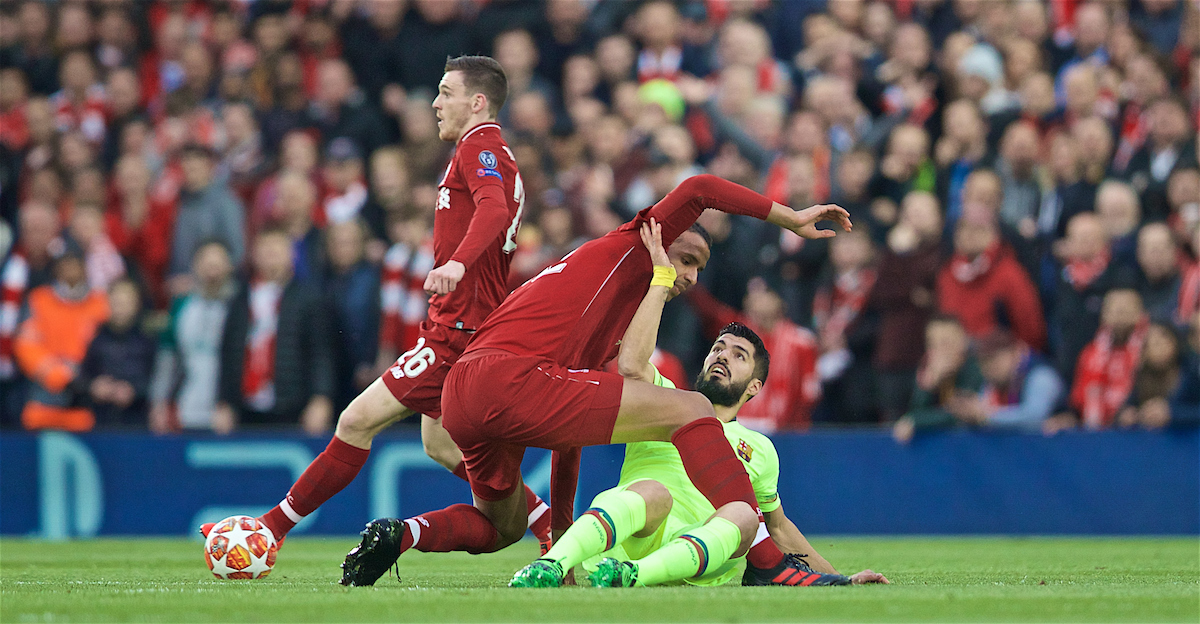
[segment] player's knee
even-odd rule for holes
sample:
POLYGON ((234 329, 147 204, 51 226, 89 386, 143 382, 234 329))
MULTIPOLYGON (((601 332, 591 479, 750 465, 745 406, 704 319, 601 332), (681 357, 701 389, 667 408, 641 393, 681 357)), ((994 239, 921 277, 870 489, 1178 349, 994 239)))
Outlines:
POLYGON ((759 519, 757 512, 748 504, 742 501, 735 501, 722 506, 717 515, 731 522, 738 528, 741 538, 740 551, 748 549, 758 531, 759 519))
POLYGON ((669 515, 673 505, 673 498, 668 490, 662 483, 652 480, 643 480, 630 485, 627 489, 639 495, 644 499, 646 506, 646 527, 655 526, 669 515))
POLYGON ((524 536, 526 532, 527 526, 515 523, 511 523, 505 526, 497 526, 496 528, 498 533, 496 550, 500 550, 521 540, 524 536))
POLYGON ((368 441, 373 437, 367 416, 361 406, 352 403, 340 413, 334 433, 342 440, 350 443, 361 442, 364 438, 368 441))

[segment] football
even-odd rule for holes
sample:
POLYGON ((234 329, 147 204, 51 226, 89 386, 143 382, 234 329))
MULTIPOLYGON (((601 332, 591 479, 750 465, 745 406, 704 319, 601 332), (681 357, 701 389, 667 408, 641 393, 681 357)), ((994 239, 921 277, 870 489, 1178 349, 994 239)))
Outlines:
POLYGON ((215 576, 224 579, 258 579, 268 576, 276 560, 278 545, 271 531, 256 518, 248 516, 232 516, 217 523, 209 533, 204 546, 205 563, 215 576))

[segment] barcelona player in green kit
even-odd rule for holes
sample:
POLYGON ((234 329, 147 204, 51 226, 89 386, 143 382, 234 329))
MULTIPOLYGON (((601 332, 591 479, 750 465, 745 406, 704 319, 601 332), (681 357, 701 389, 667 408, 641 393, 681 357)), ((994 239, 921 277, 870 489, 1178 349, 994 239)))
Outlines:
MULTIPOLYGON (((785 515, 776 489, 780 464, 774 446, 766 436, 748 429, 735 420, 739 408, 761 391, 769 366, 769 356, 760 338, 746 326, 735 323, 724 328, 707 355, 695 388, 712 402, 729 442, 747 471, 765 520, 763 524, 746 505, 728 504, 716 510, 691 482, 673 444, 652 441, 627 444, 618 486, 597 495, 591 506, 544 556, 517 572, 510 585, 516 587, 554 587, 563 584, 564 573, 583 563, 593 586, 624 587, 685 582, 697 585, 722 585, 737 576, 737 562, 753 546, 770 539, 789 556, 786 563, 772 569, 758 569, 750 562, 742 578, 742 585, 840 585, 889 582, 884 576, 867 569, 850 577, 838 574, 785 515)), ((623 376, 674 388, 649 362, 668 288, 652 286, 640 305, 621 342, 617 366, 623 376)), ((657 267, 670 267, 656 222, 643 226, 642 237, 657 267)))

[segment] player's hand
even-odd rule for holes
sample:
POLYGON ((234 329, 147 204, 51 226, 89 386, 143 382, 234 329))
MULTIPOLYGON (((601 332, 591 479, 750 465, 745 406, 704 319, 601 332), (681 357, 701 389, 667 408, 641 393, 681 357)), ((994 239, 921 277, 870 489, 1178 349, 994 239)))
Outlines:
POLYGON ((643 223, 640 230, 641 240, 648 250, 650 254, 654 266, 672 266, 670 259, 662 243, 661 226, 654 217, 651 217, 648 223, 643 223))
POLYGON ((430 295, 445 295, 455 290, 465 273, 465 266, 460 262, 452 260, 441 266, 431 270, 426 279, 424 285, 425 292, 430 295))
POLYGON ((844 208, 833 204, 811 206, 807 209, 796 211, 794 226, 787 228, 804 238, 813 239, 830 238, 837 234, 831 230, 817 230, 816 225, 819 221, 827 220, 835 222, 846 232, 851 231, 852 225, 849 214, 844 208))
POLYGON ((861 584, 890 584, 890 581, 882 574, 867 569, 850 576, 852 583, 856 585, 861 584))

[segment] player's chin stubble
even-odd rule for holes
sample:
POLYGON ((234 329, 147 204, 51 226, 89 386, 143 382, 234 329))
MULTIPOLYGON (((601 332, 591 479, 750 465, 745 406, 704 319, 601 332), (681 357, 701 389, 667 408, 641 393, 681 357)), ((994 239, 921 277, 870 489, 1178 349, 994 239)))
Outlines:
POLYGON ((741 398, 748 386, 749 381, 738 384, 731 380, 724 383, 709 374, 703 372, 696 378, 695 389, 707 398, 713 405, 726 407, 736 405, 741 398))

